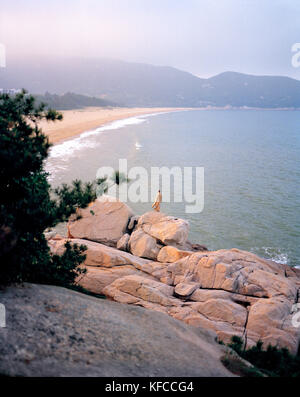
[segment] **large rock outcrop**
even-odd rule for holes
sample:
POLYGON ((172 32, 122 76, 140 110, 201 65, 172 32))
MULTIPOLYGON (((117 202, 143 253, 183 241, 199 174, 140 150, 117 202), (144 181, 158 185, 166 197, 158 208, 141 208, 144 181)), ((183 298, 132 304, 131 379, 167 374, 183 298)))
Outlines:
MULTIPOLYGON (((78 282, 87 289, 97 294, 104 294, 109 298, 119 302, 137 305, 167 314, 186 323, 214 331, 222 341, 229 342, 233 335, 239 335, 248 347, 260 340, 266 345, 271 344, 289 348, 294 354, 298 350, 300 338, 300 329, 292 325, 293 305, 300 302, 300 270, 260 258, 252 253, 236 249, 213 251, 206 251, 204 246, 188 243, 188 223, 183 220, 152 211, 138 217, 131 217, 127 230, 128 234, 124 234, 126 219, 128 223, 129 212, 123 208, 126 214, 123 220, 123 229, 118 228, 118 245, 122 251, 97 243, 87 242, 87 259, 85 263, 87 273, 78 282)), ((62 253, 65 240, 50 239, 49 244, 53 252, 62 253)), ((99 208, 98 218, 102 220, 100 212, 104 210, 104 218, 107 219, 108 213, 103 207, 99 208)), ((73 239, 70 241, 84 244, 86 240, 73 239)), ((88 215, 90 225, 96 219, 88 215)), ((109 241, 111 242, 114 231, 111 229, 109 241)), ((116 201, 116 205, 123 204, 116 201)))
POLYGON ((192 248, 192 244, 187 241, 189 226, 185 220, 166 215, 162 213, 151 211, 139 217, 131 218, 135 219, 135 223, 130 221, 130 225, 132 226, 131 234, 128 245, 128 248, 131 253, 140 257, 156 260, 162 248, 166 248, 160 256, 159 262, 163 262, 165 257, 169 263, 175 256, 177 259, 186 255, 178 253, 181 250, 174 248, 177 247, 187 249, 192 248), (169 249, 173 246, 173 250, 169 249))
POLYGON ((233 376, 222 364, 220 359, 224 354, 224 348, 216 343, 211 333, 183 323, 163 314, 130 305, 124 305, 92 297, 59 287, 29 284, 22 286, 10 287, 0 291, 0 302, 5 305, 7 314, 6 323, 7 327, 1 329, 0 336, 1 355, 0 366, 0 375, 17 376, 106 376, 110 377, 153 376, 169 377, 176 376, 188 377, 193 376, 233 376))
POLYGON ((263 341, 265 345, 271 344, 289 348, 293 353, 297 352, 300 339, 300 329, 292 326, 292 305, 299 302, 300 272, 287 266, 277 264, 260 258, 248 252, 233 249, 202 253, 195 253, 171 264, 165 264, 164 268, 151 274, 156 277, 156 281, 136 275, 130 275, 116 280, 103 290, 104 294, 112 299, 126 303, 132 303, 166 313, 189 324, 207 329, 214 330, 220 339, 226 342, 230 341, 231 336, 236 335, 240 336, 248 347, 256 343, 259 339, 263 341))
POLYGON ((99 199, 92 203, 86 208, 77 210, 76 214, 71 217, 68 223, 68 231, 69 237, 85 239, 102 243, 115 247, 118 241, 126 231, 129 220, 133 214, 130 208, 125 204, 117 200, 113 201, 108 197, 105 198, 99 199))
MULTIPOLYGON (((219 338, 227 343, 234 334, 240 336, 249 348, 260 339, 267 345, 271 344, 289 348, 294 354, 298 350, 300 338, 300 329, 292 326, 292 309, 294 304, 300 302, 300 270, 265 260, 251 253, 235 249, 206 252, 192 253, 173 263, 162 263, 141 258, 98 243, 73 238, 72 243, 87 244, 86 274, 78 280, 83 287, 97 294, 104 294, 109 298, 119 302, 137 305, 164 313, 192 325, 215 331, 219 338)), ((65 239, 49 241, 52 252, 60 254, 64 249, 65 239)))
POLYGON ((78 209, 76 213, 71 216, 68 223, 68 238, 76 238, 99 242, 112 247, 116 247, 121 250, 128 251, 137 256, 149 259, 156 260, 162 247, 174 247, 173 251, 164 251, 165 255, 160 257, 171 255, 171 259, 166 260, 171 262, 175 256, 179 258, 183 256, 179 251, 193 251, 206 250, 206 248, 197 244, 193 244, 187 241, 189 226, 187 221, 160 213, 152 211, 145 214, 139 217, 134 216, 130 208, 125 204, 109 196, 104 196, 91 203, 86 209, 78 209), (178 251, 174 251, 176 246, 178 251))

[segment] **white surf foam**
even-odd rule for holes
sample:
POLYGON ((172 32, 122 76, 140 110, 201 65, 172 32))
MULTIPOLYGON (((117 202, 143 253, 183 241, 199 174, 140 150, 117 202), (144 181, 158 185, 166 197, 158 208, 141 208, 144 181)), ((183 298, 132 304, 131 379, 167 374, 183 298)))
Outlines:
POLYGON ((118 120, 95 129, 84 132, 77 137, 63 142, 52 147, 50 150, 49 158, 65 158, 73 155, 75 151, 84 149, 89 148, 95 147, 95 141, 88 139, 109 130, 114 130, 122 128, 128 125, 135 125, 140 124, 146 121, 145 118, 147 115, 137 117, 132 117, 121 120, 118 120))
POLYGON ((91 136, 96 135, 104 131, 111 130, 119 129, 124 127, 128 125, 134 125, 143 123, 146 120, 141 117, 132 117, 125 119, 121 120, 117 120, 113 122, 98 128, 94 130, 88 131, 81 134, 80 137, 83 138, 91 136))
POLYGON ((288 254, 286 252, 282 252, 282 250, 278 248, 270 247, 262 247, 261 249, 264 253, 265 258, 273 261, 280 264, 288 264, 289 260, 288 254))
POLYGON ((63 158, 63 157, 72 155, 76 150, 85 149, 83 148, 93 147, 92 142, 90 141, 84 141, 80 135, 79 137, 69 140, 57 145, 53 146, 50 150, 49 158, 63 158))

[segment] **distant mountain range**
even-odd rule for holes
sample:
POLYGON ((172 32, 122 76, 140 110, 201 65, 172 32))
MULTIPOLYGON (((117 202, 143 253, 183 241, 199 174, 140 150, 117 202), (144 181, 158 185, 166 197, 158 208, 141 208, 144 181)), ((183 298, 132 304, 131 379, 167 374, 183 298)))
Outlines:
POLYGON ((300 81, 291 78, 279 76, 255 76, 232 72, 226 72, 210 78, 204 79, 183 71, 170 67, 155 66, 147 64, 132 63, 116 60, 75 58, 77 59, 50 59, 41 61, 21 62, 10 62, 6 68, 0 68, 0 88, 25 88, 35 94, 43 94, 47 91, 54 94, 64 94, 70 92, 83 95, 92 96, 124 106, 187 107, 217 106, 276 108, 300 108, 300 81))

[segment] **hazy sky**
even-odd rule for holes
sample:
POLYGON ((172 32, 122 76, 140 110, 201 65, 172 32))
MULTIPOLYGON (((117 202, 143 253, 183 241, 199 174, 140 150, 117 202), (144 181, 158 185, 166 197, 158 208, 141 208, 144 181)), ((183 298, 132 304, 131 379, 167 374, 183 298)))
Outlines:
POLYGON ((300 41, 300 0, 0 0, 0 42, 6 46, 7 60, 17 55, 34 59, 39 55, 56 55, 118 58, 123 60, 173 66, 206 77, 228 70, 257 74, 266 74, 287 75, 300 79, 300 68, 293 68, 291 64, 291 48, 293 44, 300 41))

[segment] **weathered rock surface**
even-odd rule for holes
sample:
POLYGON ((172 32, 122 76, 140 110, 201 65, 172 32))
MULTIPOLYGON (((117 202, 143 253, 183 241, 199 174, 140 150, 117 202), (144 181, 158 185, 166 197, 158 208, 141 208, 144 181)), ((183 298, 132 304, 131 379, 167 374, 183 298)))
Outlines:
POLYGON ((194 291, 198 289, 199 288, 199 284, 197 283, 180 283, 178 284, 177 284, 174 290, 174 291, 177 296, 182 298, 186 298, 192 295, 194 291))
MULTIPOLYGON (((80 285, 86 289, 96 294, 103 294, 103 289, 117 279, 132 274, 143 274, 145 278, 148 275, 138 270, 145 267, 150 261, 130 254, 102 244, 82 239, 65 239, 63 238, 59 240, 49 240, 48 243, 53 254, 62 255, 65 249, 65 244, 67 240, 72 244, 85 245, 87 249, 85 252, 86 256, 86 259, 83 265, 86 269, 86 273, 77 280, 80 285)), ((150 274, 149 277, 153 278, 150 274)))
POLYGON ((159 252, 163 245, 157 243, 156 239, 142 230, 138 229, 131 234, 129 241, 129 249, 132 254, 140 257, 152 259, 156 259, 159 252))
POLYGON ((166 313, 191 325, 198 326, 215 331, 220 339, 226 342, 230 341, 231 336, 236 335, 240 336, 248 347, 256 343, 259 339, 263 341, 265 345, 271 344, 289 348, 293 353, 297 352, 300 339, 300 329, 292 326, 292 316, 291 312, 293 304, 299 301, 300 275, 297 271, 286 266, 262 259, 248 252, 233 249, 202 253, 195 253, 171 264, 164 264, 163 268, 150 274, 158 279, 156 283, 148 277, 130 275, 116 280, 104 289, 105 295, 117 301, 134 304, 166 313))
MULTIPOLYGON (((18 376, 159 376, 165 377, 174 376, 229 376, 233 375, 220 363, 220 358, 224 353, 224 348, 215 342, 213 333, 189 326, 166 315, 139 307, 102 300, 59 287, 29 284, 22 286, 10 287, 0 292, 0 301, 6 306, 7 320, 7 327, 1 329, 0 336, 1 355, 0 370, 1 375, 18 376)), ((162 296, 169 293, 169 288, 163 285, 157 289, 162 296)))
POLYGON ((60 255, 64 252, 65 248, 64 246, 67 240, 72 244, 83 245, 87 246, 86 255, 86 259, 84 263, 87 267, 88 266, 111 267, 123 265, 132 265, 138 268, 140 268, 145 264, 151 261, 138 257, 134 256, 129 253, 95 242, 82 239, 62 239, 58 240, 49 240, 48 244, 49 244, 52 253, 60 255))
POLYGON ((159 262, 168 263, 172 263, 178 261, 178 260, 183 258, 192 254, 194 252, 188 251, 184 251, 172 246, 164 246, 159 252, 157 259, 159 262))
MULTIPOLYGON (((111 299, 124 303, 132 304, 162 312, 191 325, 215 331, 221 340, 228 343, 233 335, 241 336, 248 348, 260 339, 266 344, 271 344, 289 348, 293 353, 297 352, 300 339, 300 328, 292 327, 293 305, 300 302, 300 270, 260 258, 252 253, 236 249, 213 251, 205 251, 205 247, 188 242, 188 223, 183 220, 152 211, 139 217, 131 218, 131 235, 124 234, 124 228, 119 230, 118 246, 125 251, 113 249, 100 244, 77 239, 71 241, 88 245, 86 265, 87 274, 78 281, 83 287, 97 294, 104 294, 111 299)), ((64 241, 51 239, 48 242, 53 252, 62 253, 64 241)), ((124 218, 123 226, 130 215, 123 209, 127 214, 124 218)), ((117 206, 123 203, 115 202, 117 206)), ((111 230, 110 241, 113 233, 111 230)))
POLYGON ((181 244, 182 245, 186 243, 189 229, 189 225, 187 221, 181 219, 166 215, 162 213, 151 211, 153 212, 148 212, 141 216, 139 218, 137 226, 138 229, 142 229, 143 231, 161 242, 165 245, 181 244))
POLYGON ((77 213, 70 218, 68 225, 68 233, 70 238, 80 238, 102 243, 111 246, 116 246, 118 241, 126 231, 129 220, 133 214, 130 208, 125 204, 119 201, 112 201, 108 199, 97 200, 84 209, 78 209, 77 213))
POLYGON ((117 245, 117 249, 124 251, 129 251, 129 243, 130 235, 127 233, 126 233, 118 240, 117 245))

